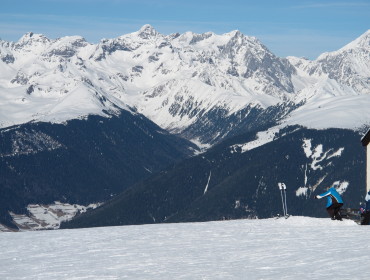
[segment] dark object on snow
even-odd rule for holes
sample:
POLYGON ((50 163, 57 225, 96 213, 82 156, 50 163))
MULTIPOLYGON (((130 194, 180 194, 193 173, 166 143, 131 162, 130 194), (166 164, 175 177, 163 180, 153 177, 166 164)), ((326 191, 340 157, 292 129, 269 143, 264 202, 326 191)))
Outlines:
POLYGON ((364 208, 361 208, 361 225, 369 225, 370 223, 370 191, 369 191, 366 196, 365 199, 366 203, 364 208))
POLYGON ((361 225, 369 225, 370 221, 370 211, 366 211, 363 213, 361 213, 361 225))
POLYGON ((340 215, 340 210, 343 205, 343 203, 333 203, 329 208, 328 206, 327 211, 332 220, 342 220, 341 213, 340 215))
POLYGON ((362 222, 362 215, 359 210, 360 209, 352 208, 342 208, 344 209, 340 209, 340 213, 343 219, 348 219, 355 221, 357 224, 361 224, 362 222))

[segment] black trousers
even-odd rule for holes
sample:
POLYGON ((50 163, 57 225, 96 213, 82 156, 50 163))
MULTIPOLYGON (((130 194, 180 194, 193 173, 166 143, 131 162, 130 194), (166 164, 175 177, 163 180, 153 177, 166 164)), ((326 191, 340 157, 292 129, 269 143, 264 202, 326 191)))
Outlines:
POLYGON ((370 221, 370 212, 368 209, 366 212, 361 214, 361 225, 369 225, 370 221))
POLYGON ((340 209, 343 205, 343 203, 333 203, 332 205, 327 208, 327 211, 332 220, 342 220, 342 218, 340 214, 340 209))

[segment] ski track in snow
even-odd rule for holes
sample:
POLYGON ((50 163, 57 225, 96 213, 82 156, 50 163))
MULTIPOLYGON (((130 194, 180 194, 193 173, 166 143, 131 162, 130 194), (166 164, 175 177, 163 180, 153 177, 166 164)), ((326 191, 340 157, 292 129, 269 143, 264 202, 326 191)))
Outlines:
POLYGON ((322 219, 303 217, 292 217, 288 219, 244 220, 197 223, 149 225, 32 232, 0 233, 0 279, 155 279, 312 279, 364 279, 368 273, 368 265, 370 260, 369 227, 359 226, 351 221, 332 221, 328 219, 322 219))

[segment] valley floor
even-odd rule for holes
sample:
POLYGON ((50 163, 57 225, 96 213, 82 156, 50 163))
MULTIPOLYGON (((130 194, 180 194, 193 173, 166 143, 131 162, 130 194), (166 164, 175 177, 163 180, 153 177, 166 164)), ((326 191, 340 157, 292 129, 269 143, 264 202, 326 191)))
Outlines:
POLYGON ((197 223, 148 225, 30 232, 0 233, 0 279, 158 279, 342 279, 363 279, 369 273, 370 255, 370 227, 358 225, 351 221, 335 221, 304 217, 292 217, 288 219, 243 220, 197 223))

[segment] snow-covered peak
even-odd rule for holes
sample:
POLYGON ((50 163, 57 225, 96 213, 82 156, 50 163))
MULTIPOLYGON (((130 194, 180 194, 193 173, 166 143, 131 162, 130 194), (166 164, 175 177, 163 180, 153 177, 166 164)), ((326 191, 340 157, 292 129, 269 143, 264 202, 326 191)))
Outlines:
MULTIPOLYGON (((237 30, 221 35, 226 39, 227 37, 227 42, 222 46, 223 52, 227 56, 236 58, 239 53, 240 59, 246 60, 248 65, 248 61, 257 59, 260 63, 267 56, 271 58, 271 60, 281 60, 276 57, 273 53, 269 51, 267 47, 263 44, 255 37, 251 36, 247 36, 237 30)), ((256 65, 253 65, 252 68, 256 68, 256 65)))
POLYGON ((231 31, 227 33, 224 34, 227 35, 230 37, 234 37, 241 36, 244 35, 238 30, 234 30, 232 31, 231 31))
POLYGON ((338 51, 340 51, 354 49, 360 48, 365 49, 369 49, 370 45, 370 29, 353 41, 346 45, 338 51))
POLYGON ((26 54, 26 55, 25 59, 29 59, 31 54, 31 57, 36 55, 36 56, 43 52, 49 46, 51 42, 51 40, 45 36, 41 34, 36 34, 32 32, 29 32, 22 36, 14 45, 14 49, 19 52, 22 53, 26 54))
POLYGON ((143 26, 142 26, 139 31, 135 32, 136 35, 143 39, 150 39, 156 37, 158 35, 160 35, 151 25, 147 24, 143 26))
POLYGON ((332 57, 341 55, 344 53, 346 53, 353 57, 352 53, 363 52, 370 53, 370 29, 356 39, 346 45, 338 50, 331 52, 326 52, 320 55, 316 60, 319 61, 327 59, 328 57, 332 57))
POLYGON ((235 44, 242 44, 246 42, 247 42, 250 44, 263 45, 256 37, 252 36, 248 36, 242 33, 241 31, 237 30, 233 30, 233 31, 226 33, 223 35, 221 36, 225 36, 229 38, 229 40, 235 44))
POLYGON ((52 41, 41 34, 27 33, 16 43, 0 42, 0 100, 4 106, 0 112, 0 126, 34 120, 42 120, 70 118, 91 113, 95 114, 118 107, 125 109, 124 104, 134 107, 161 126, 179 131, 194 123, 204 114, 221 108, 229 115, 250 106, 259 106, 264 109, 282 102, 309 102, 327 97, 334 98, 347 95, 353 96, 370 92, 370 64, 369 31, 339 51, 325 54, 315 61, 291 57, 287 59, 277 57, 255 37, 247 36, 236 30, 221 35, 210 32, 199 34, 191 32, 181 34, 161 35, 150 25, 144 25, 141 30, 112 39, 105 39, 97 44, 89 44, 81 36, 67 36, 52 41))
POLYGON ((201 34, 189 31, 182 34, 174 34, 170 37, 168 37, 168 40, 170 40, 172 44, 178 48, 185 48, 200 49, 200 48, 206 51, 216 45, 224 44, 224 39, 220 36, 212 32, 201 33, 201 34))
POLYGON ((158 34, 158 33, 155 29, 154 27, 149 24, 144 24, 146 25, 142 26, 138 32, 140 34, 145 34, 154 36, 158 34))
POLYGON ((42 34, 36 34, 32 32, 29 32, 24 35, 18 40, 17 44, 21 46, 28 45, 32 45, 37 43, 40 44, 45 44, 50 42, 50 39, 45 36, 42 34))
POLYGON ((55 43, 68 45, 83 46, 84 46, 89 43, 87 43, 84 37, 80 36, 64 36, 66 37, 62 37, 55 40, 55 43))
POLYGON ((139 30, 133 33, 125 34, 113 39, 102 39, 96 47, 96 53, 92 55, 95 59, 100 60, 106 57, 107 54, 111 54, 118 50, 130 51, 135 50, 141 46, 144 45, 150 46, 155 48, 157 43, 165 38, 165 36, 156 31, 150 24, 146 24, 139 30))
POLYGON ((71 57, 76 54, 76 53, 79 48, 87 46, 88 44, 84 38, 80 36, 67 36, 65 37, 59 38, 51 43, 49 48, 45 51, 44 56, 53 56, 53 55, 66 58, 71 57))
POLYGON ((369 81, 370 73, 370 31, 368 31, 355 40, 338 50, 320 55, 308 69, 310 74, 321 75, 327 75, 330 79, 334 79, 341 84, 347 85, 354 88, 358 93, 370 93, 370 79, 369 81))

